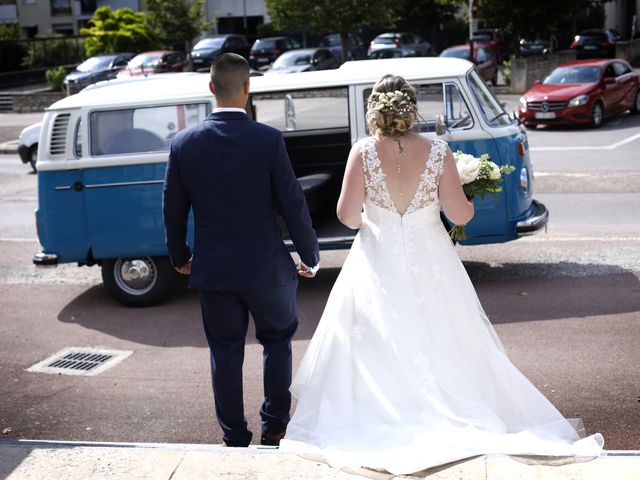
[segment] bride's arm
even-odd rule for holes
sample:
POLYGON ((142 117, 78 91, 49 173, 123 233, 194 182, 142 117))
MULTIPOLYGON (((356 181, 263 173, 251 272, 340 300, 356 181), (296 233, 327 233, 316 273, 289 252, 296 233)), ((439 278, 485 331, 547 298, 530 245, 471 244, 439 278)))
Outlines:
POLYGON ((351 149, 347 162, 341 192, 337 206, 337 216, 341 223, 350 228, 355 229, 361 228, 362 220, 362 209, 365 197, 364 180, 364 173, 362 167, 362 159, 360 151, 360 147, 357 142, 351 149))
POLYGON ((474 212, 473 203, 468 201, 464 193, 451 150, 447 148, 444 160, 444 165, 443 172, 439 180, 438 191, 440 202, 448 219, 457 225, 463 225, 469 222, 473 218, 474 212))

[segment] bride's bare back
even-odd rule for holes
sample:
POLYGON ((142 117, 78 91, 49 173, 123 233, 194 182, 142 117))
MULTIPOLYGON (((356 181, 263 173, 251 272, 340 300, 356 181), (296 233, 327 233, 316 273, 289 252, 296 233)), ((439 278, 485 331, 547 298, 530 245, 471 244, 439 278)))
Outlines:
MULTIPOLYGON (((350 152, 337 211, 339 219, 349 228, 359 228, 361 221, 361 212, 365 194, 365 175, 372 176, 372 169, 363 169, 363 162, 371 162, 374 155, 379 163, 379 170, 384 174, 383 181, 390 198, 387 207, 395 210, 400 215, 419 208, 431 200, 439 199, 448 218, 457 224, 466 224, 473 215, 473 207, 464 196, 451 151, 442 142, 435 143, 413 132, 399 137, 391 137, 381 136, 374 139, 369 138, 354 145, 350 152), (442 148, 444 152, 435 152, 432 156, 432 149, 442 148), (437 161, 444 153, 444 158, 441 165, 437 161), (372 148, 376 151, 366 151, 372 148)), ((366 183, 371 185, 371 178, 367 178, 366 183)))

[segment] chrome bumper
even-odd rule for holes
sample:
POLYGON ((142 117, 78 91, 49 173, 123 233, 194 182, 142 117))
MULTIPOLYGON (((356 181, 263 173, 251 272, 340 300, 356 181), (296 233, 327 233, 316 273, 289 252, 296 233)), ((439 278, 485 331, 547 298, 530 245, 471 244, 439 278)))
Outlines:
POLYGON ((517 232, 518 236, 522 236, 531 235, 536 233, 543 228, 546 228, 549 218, 549 213, 545 205, 533 199, 533 205, 535 209, 534 214, 524 220, 517 222, 517 232))
POLYGON ((58 264, 58 255, 49 253, 42 252, 38 252, 34 254, 32 261, 37 266, 50 266, 58 264))

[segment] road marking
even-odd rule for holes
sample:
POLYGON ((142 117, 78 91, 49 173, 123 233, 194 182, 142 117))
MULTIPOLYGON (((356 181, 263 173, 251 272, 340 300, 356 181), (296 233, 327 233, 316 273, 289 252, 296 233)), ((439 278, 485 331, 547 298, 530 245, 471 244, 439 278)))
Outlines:
POLYGON ((563 146, 541 147, 530 147, 529 150, 532 151, 573 151, 596 150, 613 150, 619 147, 640 139, 640 132, 627 138, 609 145, 591 146, 563 146))
POLYGON ((35 242, 40 241, 36 238, 6 238, 0 237, 0 242, 14 242, 18 243, 35 242))
POLYGON ((590 236, 577 237, 565 236, 534 235, 532 236, 522 237, 521 240, 538 242, 547 241, 568 242, 572 241, 579 242, 612 242, 610 241, 619 242, 640 242, 640 236, 610 236, 606 237, 590 236))
POLYGON ((573 177, 579 177, 600 176, 600 173, 578 173, 556 172, 540 172, 536 171, 534 174, 534 177, 554 176, 573 177))

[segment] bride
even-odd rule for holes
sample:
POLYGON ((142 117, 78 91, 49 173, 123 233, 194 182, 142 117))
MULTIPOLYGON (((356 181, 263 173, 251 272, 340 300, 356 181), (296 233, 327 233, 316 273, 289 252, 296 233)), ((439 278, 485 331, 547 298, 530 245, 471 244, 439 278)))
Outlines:
POLYGON ((440 218, 441 207, 452 222, 465 225, 473 216, 473 206, 463 194, 452 153, 444 141, 426 139, 410 130, 417 116, 417 93, 402 77, 387 75, 378 80, 368 101, 367 119, 371 136, 355 144, 349 156, 337 212, 341 223, 360 230, 331 293, 320 322, 290 388, 299 403, 280 445, 281 450, 322 457, 334 467, 383 469, 393 474, 406 474, 480 454, 567 456, 598 456, 604 443, 600 433, 582 439, 583 432, 572 424, 512 365, 484 312, 440 218))

